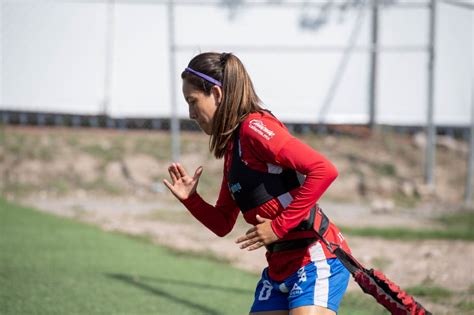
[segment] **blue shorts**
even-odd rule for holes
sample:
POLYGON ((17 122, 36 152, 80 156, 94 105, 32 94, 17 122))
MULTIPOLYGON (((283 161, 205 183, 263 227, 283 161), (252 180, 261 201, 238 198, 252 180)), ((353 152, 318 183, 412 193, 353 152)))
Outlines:
POLYGON ((279 310, 288 310, 303 306, 315 305, 327 308, 337 312, 341 300, 347 288, 350 275, 348 271, 337 258, 333 258, 310 262, 282 282, 275 282, 269 278, 267 268, 263 270, 262 277, 259 282, 256 289, 254 302, 251 308, 251 312, 255 312, 279 310))

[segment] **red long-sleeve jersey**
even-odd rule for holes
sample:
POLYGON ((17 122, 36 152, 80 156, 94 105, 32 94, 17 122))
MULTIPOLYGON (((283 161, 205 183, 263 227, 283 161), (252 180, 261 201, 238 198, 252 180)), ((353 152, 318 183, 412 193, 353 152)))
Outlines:
MULTIPOLYGON (((259 206, 244 213, 244 217, 247 222, 253 225, 257 225, 256 214, 272 220, 272 228, 276 235, 283 241, 287 238, 288 232, 297 226, 303 220, 308 217, 309 211, 315 204, 337 176, 338 172, 331 162, 322 155, 290 134, 284 125, 267 112, 250 114, 242 124, 240 130, 240 136, 241 158, 248 167, 260 171, 272 173, 279 173, 283 169, 293 169, 306 176, 303 184, 290 192, 283 198, 275 198, 259 206)), ((233 141, 229 141, 224 160, 223 178, 218 199, 215 206, 210 205, 201 198, 197 192, 182 202, 187 209, 204 225, 219 236, 224 236, 232 230, 239 213, 239 209, 230 194, 227 182, 227 175, 231 165, 233 141)), ((315 245, 302 249, 270 253, 266 254, 269 267, 269 276, 276 281, 281 281, 311 261, 336 257, 317 241, 315 245)), ((350 251, 341 234, 335 225, 331 222, 324 236, 329 242, 340 244, 345 250, 350 251)))

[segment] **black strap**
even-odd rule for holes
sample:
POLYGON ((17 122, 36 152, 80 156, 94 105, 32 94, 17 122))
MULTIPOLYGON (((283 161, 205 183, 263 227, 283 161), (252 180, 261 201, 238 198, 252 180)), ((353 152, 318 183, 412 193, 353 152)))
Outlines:
POLYGON ((336 256, 351 274, 354 275, 356 271, 367 271, 353 256, 349 254, 341 248, 337 246, 337 248, 333 250, 333 252, 336 256))
POLYGON ((312 244, 319 239, 323 239, 326 244, 326 242, 322 236, 327 230, 329 226, 329 220, 327 217, 317 205, 316 205, 311 208, 309 218, 303 221, 295 228, 290 231, 290 233, 295 232, 309 231, 313 230, 315 219, 317 214, 322 215, 318 231, 314 230, 315 234, 314 237, 294 239, 295 240, 282 241, 273 243, 266 246, 267 250, 272 253, 276 252, 292 250, 301 249, 306 247, 312 244))
POLYGON ((291 230, 290 232, 305 231, 311 230, 313 228, 315 220, 316 212, 317 209, 316 206, 313 206, 310 210, 310 214, 308 219, 301 222, 300 223, 297 227, 291 230))
POLYGON ((305 248, 315 242, 319 238, 313 237, 315 238, 305 238, 287 241, 276 242, 268 245, 266 247, 268 251, 272 253, 277 252, 293 250, 305 248))

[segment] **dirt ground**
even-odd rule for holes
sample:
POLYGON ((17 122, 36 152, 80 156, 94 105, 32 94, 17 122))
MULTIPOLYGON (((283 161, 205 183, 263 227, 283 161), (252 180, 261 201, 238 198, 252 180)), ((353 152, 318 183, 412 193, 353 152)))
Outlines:
MULTIPOLYGON (((176 201, 161 183, 161 179, 167 176, 167 167, 170 162, 169 135, 144 131, 128 132, 121 131, 22 127, 9 127, 0 129, 0 192, 3 197, 48 212, 96 225, 107 231, 114 231, 143 237, 172 248, 226 261, 239 268, 257 273, 266 265, 263 249, 252 252, 242 252, 233 241, 249 228, 240 217, 231 234, 220 239, 193 218, 180 203, 176 201)), ((433 218, 462 208, 463 185, 466 172, 467 147, 465 142, 440 137, 437 149, 436 185, 434 189, 424 185, 421 160, 424 150, 423 139, 416 135, 376 135, 372 136, 333 136, 317 137, 303 136, 305 141, 327 155, 337 167, 340 175, 319 203, 329 218, 338 225, 350 227, 375 227, 436 228, 433 218)), ((459 314, 458 303, 474 304, 474 242, 462 241, 430 240, 404 241, 362 237, 346 236, 355 257, 368 267, 373 267, 382 271, 392 280, 403 288, 419 286, 434 286, 448 289, 455 293, 451 299, 434 301, 419 299, 435 314, 459 314)), ((200 192, 210 203, 214 202, 222 172, 222 161, 216 161, 207 151, 207 138, 192 133, 183 135, 181 163, 191 172, 200 164, 205 167, 200 183, 200 192)), ((353 291, 360 290, 352 280, 349 288, 353 291)), ((471 306, 464 314, 473 314, 471 306)))

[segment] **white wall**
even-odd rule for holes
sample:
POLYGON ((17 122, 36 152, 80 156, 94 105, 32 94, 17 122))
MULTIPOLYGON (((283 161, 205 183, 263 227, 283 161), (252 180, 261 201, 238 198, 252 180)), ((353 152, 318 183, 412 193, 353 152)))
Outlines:
POLYGON ((2 1, 2 54, 3 58, 2 77, 2 107, 10 109, 95 113, 103 97, 104 69, 102 65, 104 58, 104 43, 105 25, 102 18, 105 12, 105 4, 98 4, 42 2, 2 1))
POLYGON ((124 4, 117 4, 115 12, 115 30, 113 54, 111 104, 110 110, 113 115, 129 117, 158 116, 165 117, 170 115, 169 62, 167 27, 167 16, 165 8, 161 6, 146 4, 142 5, 124 4))
POLYGON ((474 83, 472 82, 474 67, 474 10, 469 11, 458 7, 442 4, 440 10, 438 29, 439 31, 437 41, 437 69, 435 86, 436 114, 435 116, 437 121, 443 121, 449 124, 468 123, 470 118, 471 97, 472 97, 471 89, 474 83))
MULTIPOLYGON (((365 49, 370 41, 370 11, 364 10, 357 39, 341 76, 335 76, 344 59, 343 50, 317 50, 316 47, 347 47, 360 11, 351 10, 342 14, 337 10, 332 10, 325 25, 317 31, 300 28, 301 17, 319 14, 315 8, 282 7, 277 5, 242 7, 233 14, 223 6, 176 6, 176 40, 178 47, 175 72, 178 84, 176 91, 180 116, 187 117, 187 106, 182 99, 179 75, 190 59, 202 50, 234 51, 248 68, 258 93, 268 108, 285 121, 300 122, 367 123, 368 99, 369 53, 365 49)), ((103 1, 74 2, 44 0, 28 1, 0 0, 0 109, 81 113, 98 113, 102 110, 105 94, 107 4, 103 1)), ((117 2, 114 9, 113 47, 110 68, 110 114, 117 117, 169 117, 171 112, 169 83, 170 75, 166 6, 159 2, 117 2)), ((435 121, 439 124, 465 125, 470 122, 470 72, 473 55, 474 19, 471 11, 440 3, 438 12, 435 96, 435 121)), ((377 98, 378 102, 377 119, 379 123, 404 124, 423 124, 425 120, 427 89, 427 51, 420 49, 407 52, 383 51, 379 58, 377 98)), ((382 9, 380 17, 381 47, 409 46, 427 47, 429 10, 392 7, 382 9)))

